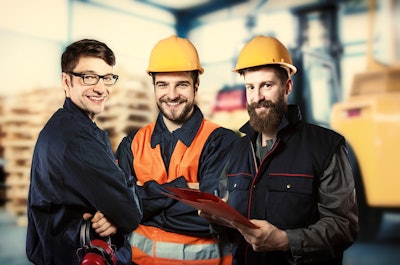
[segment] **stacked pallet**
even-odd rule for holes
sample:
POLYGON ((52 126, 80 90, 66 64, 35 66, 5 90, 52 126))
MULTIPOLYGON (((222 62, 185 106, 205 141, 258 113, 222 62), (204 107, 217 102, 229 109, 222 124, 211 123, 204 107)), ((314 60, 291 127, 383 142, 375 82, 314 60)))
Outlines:
POLYGON ((96 123, 99 127, 108 132, 113 150, 115 151, 123 137, 129 132, 135 129, 139 129, 150 122, 155 120, 157 114, 151 78, 147 76, 142 77, 138 76, 127 76, 118 81, 118 82, 112 93, 112 94, 106 105, 104 112, 98 115, 96 119, 96 123))
MULTIPOLYGON (((4 205, 3 204, 5 201, 6 197, 5 192, 4 177, 4 172, 3 168, 4 164, 4 149, 2 143, 4 136, 1 122, 0 124, 0 205, 4 205)), ((0 96, 0 117, 3 117, 4 113, 3 114, 4 104, 4 97, 2 96, 0 96)))
POLYGON ((30 169, 33 150, 38 135, 43 126, 56 109, 58 109, 63 99, 63 94, 61 88, 54 88, 52 89, 37 89, 21 95, 15 95, 5 98, 3 104, 3 114, 1 117, 0 122, 3 134, 1 141, 5 163, 4 168, 5 173, 6 201, 5 206, 8 211, 17 215, 25 214, 29 184, 30 169))

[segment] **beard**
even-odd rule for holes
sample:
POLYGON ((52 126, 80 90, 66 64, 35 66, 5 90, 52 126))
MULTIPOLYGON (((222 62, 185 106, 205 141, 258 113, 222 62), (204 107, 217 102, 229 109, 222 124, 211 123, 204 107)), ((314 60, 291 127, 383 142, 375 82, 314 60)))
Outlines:
POLYGON ((189 115, 192 111, 194 107, 194 103, 193 102, 189 102, 185 99, 180 97, 176 99, 171 101, 166 99, 167 100, 160 99, 162 100, 157 101, 157 106, 159 110, 165 118, 177 124, 182 124, 187 121, 190 117, 189 115), (173 102, 185 103, 183 108, 179 113, 179 110, 172 110, 168 109, 161 104, 165 103, 169 103, 168 102, 172 103, 173 102))
POLYGON ((254 130, 261 133, 264 132, 268 132, 273 131, 277 129, 280 123, 282 118, 285 114, 287 110, 287 104, 284 99, 284 95, 285 94, 281 93, 278 99, 275 103, 269 100, 247 104, 247 109, 249 114, 250 120, 250 124, 254 130), (256 107, 265 107, 269 109, 258 114, 256 111, 256 107))

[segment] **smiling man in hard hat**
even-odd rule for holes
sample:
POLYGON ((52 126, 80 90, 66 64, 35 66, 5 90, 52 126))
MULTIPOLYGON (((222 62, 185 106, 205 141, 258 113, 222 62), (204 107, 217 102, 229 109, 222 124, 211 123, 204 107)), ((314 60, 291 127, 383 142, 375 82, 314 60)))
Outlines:
POLYGON ((188 39, 172 36, 158 42, 151 51, 147 73, 152 77, 157 106, 160 112, 156 121, 141 129, 133 132, 123 139, 116 153, 119 164, 127 174, 133 176, 138 186, 139 194, 143 204, 144 217, 138 229, 133 232, 131 240, 133 262, 141 265, 152 264, 166 265, 177 264, 231 264, 230 248, 219 245, 209 232, 209 223, 198 215, 195 209, 162 194, 169 191, 164 187, 191 188, 211 193, 219 188, 219 177, 224 167, 226 154, 232 143, 237 137, 234 132, 219 126, 205 119, 202 113, 195 103, 195 97, 198 92, 200 83, 199 76, 204 71, 200 63, 197 50, 188 39))
MULTIPOLYGON (((229 225, 236 229, 213 226, 217 233, 233 242, 233 264, 269 264, 273 265, 306 264, 342 264, 343 251, 355 241, 358 232, 357 209, 353 177, 343 137, 333 131, 302 121, 299 107, 295 105, 288 105, 288 96, 293 88, 291 76, 295 74, 297 70, 286 47, 278 40, 271 37, 257 36, 244 46, 239 55, 235 71, 244 77, 247 101, 247 107, 250 119, 240 130, 244 135, 232 148, 229 159, 230 164, 227 170, 229 196, 228 203, 248 218, 259 228, 253 229, 234 222, 229 225)), ((200 215, 213 221, 212 217, 200 212, 200 215)))

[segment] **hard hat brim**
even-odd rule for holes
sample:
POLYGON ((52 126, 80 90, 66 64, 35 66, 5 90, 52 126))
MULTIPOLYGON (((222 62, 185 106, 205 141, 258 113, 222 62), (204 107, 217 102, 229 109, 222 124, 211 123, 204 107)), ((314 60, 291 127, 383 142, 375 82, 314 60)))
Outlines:
POLYGON ((151 73, 160 73, 177 72, 185 72, 198 71, 200 75, 204 73, 204 68, 200 67, 202 68, 196 69, 198 68, 189 70, 186 69, 184 70, 178 69, 180 70, 162 69, 147 69, 146 72, 149 75, 151 75, 151 73))
POLYGON ((238 73, 242 70, 243 70, 255 67, 273 65, 279 65, 287 70, 287 71, 290 76, 294 75, 297 71, 297 68, 293 65, 288 63, 280 62, 274 62, 276 63, 271 63, 255 65, 247 66, 239 66, 237 65, 235 69, 231 70, 234 72, 238 73))

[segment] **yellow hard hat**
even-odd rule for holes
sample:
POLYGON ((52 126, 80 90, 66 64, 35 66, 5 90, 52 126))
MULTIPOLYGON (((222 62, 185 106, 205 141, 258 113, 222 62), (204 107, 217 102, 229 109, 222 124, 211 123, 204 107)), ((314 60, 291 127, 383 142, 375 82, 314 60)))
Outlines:
POLYGON ((290 76, 296 73, 297 69, 293 64, 290 54, 288 50, 278 39, 271 37, 260 36, 256 36, 249 42, 244 46, 239 55, 238 60, 236 67, 233 71, 238 72, 241 70, 252 67, 271 64, 278 64, 285 68, 288 72, 290 76))
POLYGON ((147 71, 148 75, 152 72, 172 72, 189 71, 198 70, 201 75, 204 71, 201 65, 197 51, 193 44, 187 39, 178 37, 174 35, 170 36, 170 37, 160 40, 153 48, 150 55, 149 65, 147 71))

